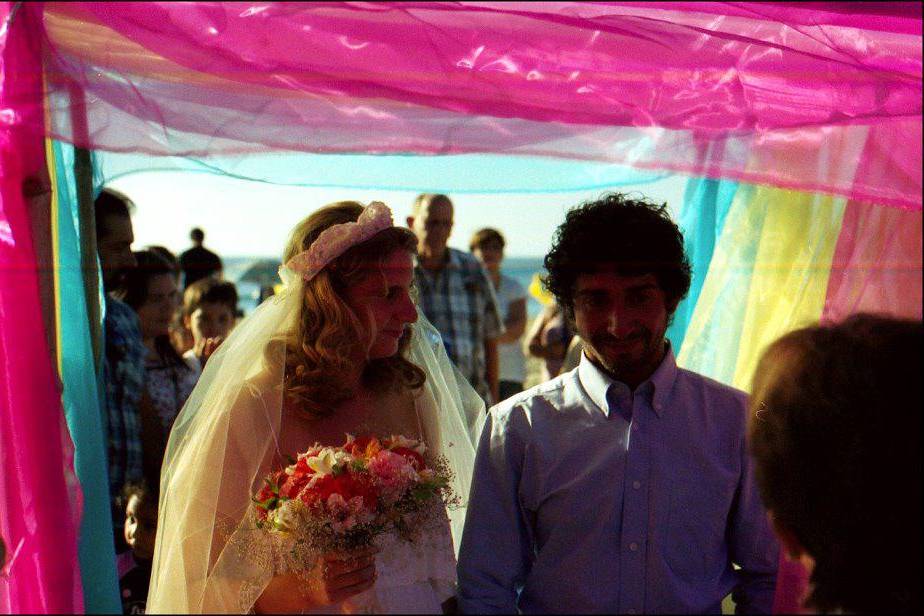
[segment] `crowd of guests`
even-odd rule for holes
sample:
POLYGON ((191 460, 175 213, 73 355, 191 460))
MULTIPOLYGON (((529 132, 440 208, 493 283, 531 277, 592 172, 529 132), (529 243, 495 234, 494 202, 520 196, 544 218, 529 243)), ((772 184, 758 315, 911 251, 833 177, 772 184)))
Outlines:
MULTIPOLYGON (((824 611, 912 611, 920 607, 920 539, 920 323, 864 314, 840 324, 817 325, 788 334, 767 349, 757 370, 751 397, 677 367, 663 333, 691 281, 679 231, 664 208, 611 195, 572 210, 545 262, 555 300, 528 326, 526 288, 503 271, 505 238, 497 229, 482 228, 473 235, 467 252, 448 247, 455 206, 446 194, 420 194, 406 222, 418 240, 413 279, 419 308, 439 333, 449 358, 492 410, 484 427, 460 562, 460 605, 468 611, 541 611, 558 597, 574 609, 591 608, 614 593, 633 598, 638 589, 674 585, 696 601, 698 580, 708 571, 715 587, 733 591, 740 610, 766 611, 775 584, 777 535, 785 555, 800 562, 812 576, 806 605, 824 611), (703 553, 676 552, 646 564, 630 555, 662 537, 645 537, 649 497, 669 502, 665 533, 688 533, 703 553), (527 441, 546 452, 550 475, 539 476, 511 460, 527 441), (737 460, 740 475, 729 478, 727 458, 746 431, 754 462, 737 460), (639 480, 651 467, 663 473, 673 493, 636 497, 650 488, 639 480), (542 363, 541 386, 526 393, 528 356, 542 363), (602 566, 622 569, 621 582, 608 587, 591 572, 602 566), (554 501, 556 488, 584 484, 579 502, 554 501), (521 588, 520 598, 480 591, 494 584, 521 588), (699 452, 700 469, 680 466, 689 451, 699 452), (688 520, 703 521, 715 532, 704 533, 688 520), (612 490, 598 490, 602 482, 616 482, 612 490), (628 455, 630 435, 638 448, 628 455), (614 476, 614 463, 627 466, 614 476)), ((108 420, 110 492, 122 597, 126 614, 143 612, 154 548, 160 468, 172 426, 208 360, 235 325, 238 297, 235 285, 222 279, 222 259, 204 247, 201 229, 190 233, 194 246, 177 257, 157 245, 133 253, 132 204, 128 197, 106 188, 96 200, 96 236, 105 290, 106 412, 108 420)), ((696 605, 709 611, 712 598, 696 605)))
POLYGON ((105 372, 109 473, 112 517, 122 599, 126 613, 143 613, 154 543, 160 470, 172 424, 195 386, 206 360, 231 330, 237 310, 237 293, 234 283, 222 280, 221 258, 201 245, 205 235, 200 228, 191 230, 194 246, 177 257, 164 247, 152 245, 141 251, 131 251, 134 238, 131 215, 134 206, 126 196, 107 188, 95 200, 97 246, 105 292, 105 372))

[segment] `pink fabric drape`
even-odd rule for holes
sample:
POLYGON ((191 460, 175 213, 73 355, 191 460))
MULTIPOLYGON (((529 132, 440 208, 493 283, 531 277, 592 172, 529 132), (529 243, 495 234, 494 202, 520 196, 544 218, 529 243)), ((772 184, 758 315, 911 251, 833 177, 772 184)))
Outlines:
MULTIPOLYGON (((916 319, 922 318, 922 211, 901 211, 858 202, 848 202, 832 263, 822 320, 837 320, 859 311, 876 312, 916 319)), ((909 176, 908 162, 895 157, 894 164, 889 166, 887 152, 901 151, 908 140, 921 143, 921 124, 919 120, 915 130, 901 140, 876 126, 872 128, 861 155, 857 173, 870 173, 877 165, 903 181, 909 176)))
MULTIPOLYGON (((73 467, 74 449, 66 425, 55 371, 46 342, 38 284, 38 269, 49 265, 37 263, 27 202, 23 195, 23 179, 40 175, 44 164, 43 137, 32 129, 41 123, 41 68, 38 41, 29 33, 37 30, 34 15, 20 9, 11 26, 0 26, 0 220, 0 503, 0 532, 7 547, 7 561, 0 579, 0 612, 81 613, 83 606, 77 551, 80 493, 73 467)), ((0 24, 7 24, 12 3, 0 3, 0 24)))
MULTIPOLYGON (((904 211, 851 201, 846 208, 832 264, 827 294, 821 320, 840 320, 855 312, 873 312, 908 318, 922 319, 922 285, 921 270, 922 248, 922 211, 904 211)), ((801 604, 809 584, 809 576, 800 563, 787 560, 781 555, 773 612, 779 614, 806 613, 801 604)))
POLYGON ((582 124, 645 126, 696 130, 704 133, 842 123, 862 123, 866 119, 921 110, 914 78, 921 59, 899 55, 902 35, 884 32, 858 34, 856 26, 829 26, 827 41, 817 34, 788 34, 786 12, 756 9, 750 16, 723 14, 726 25, 716 24, 715 14, 667 6, 623 7, 613 3, 585 8, 560 3, 537 7, 496 3, 348 3, 310 7, 298 4, 199 3, 194 7, 148 1, 144 3, 85 3, 85 7, 107 26, 181 66, 243 83, 327 95, 335 78, 338 93, 353 98, 383 98, 472 115, 582 124), (876 54, 863 49, 876 42, 876 54), (811 84, 798 83, 811 74, 811 84))
MULTIPOLYGON (((853 201, 848 202, 834 254, 822 320, 841 319, 854 312, 879 312, 901 317, 920 319, 922 315, 921 280, 922 246, 921 211, 901 211, 853 201)), ((894 164, 889 164, 888 151, 901 151, 908 139, 921 143, 921 124, 919 120, 915 131, 903 138, 872 128, 861 157, 858 173, 871 173, 891 177, 896 186, 906 183, 913 172, 900 157, 892 157, 894 164), (882 167, 882 173, 873 170, 877 167, 882 167)))
MULTIPOLYGON (((897 210, 851 200, 846 206, 832 262, 825 302, 821 317, 822 321, 840 320, 856 312, 873 312, 914 319, 922 319, 922 212, 897 210)), ((801 564, 788 560, 781 554, 773 613, 804 613, 801 603, 809 584, 809 576, 801 564)), ((860 164, 858 173, 868 173, 877 166, 887 164, 886 149, 901 150, 904 140, 893 140, 893 136, 872 129, 860 157, 867 164, 860 164)), ((897 177, 908 172, 901 161, 895 160, 888 171, 897 177)), ((906 137, 920 142, 921 126, 918 122, 916 130, 906 137)))
POLYGON ((852 202, 847 205, 833 261, 822 320, 839 320, 857 311, 878 312, 901 317, 922 319, 922 286, 921 271, 922 249, 922 212, 904 211, 852 202))
POLYGON ((790 560, 781 552, 777 576, 777 583, 772 611, 773 614, 797 614, 810 613, 807 609, 802 606, 802 602, 808 589, 809 579, 808 573, 799 562, 790 560))
POLYGON ((45 15, 51 82, 59 93, 76 81, 87 93, 90 141, 83 144, 67 123, 67 96, 56 97, 54 135, 99 149, 199 156, 279 150, 337 153, 496 153, 597 160, 846 196, 856 200, 921 209, 921 143, 921 83, 920 6, 914 3, 807 3, 513 3, 161 3, 50 3, 45 15), (832 147, 872 128, 882 156, 861 161, 861 171, 844 176, 836 171, 854 161, 831 160, 832 147), (723 155, 705 161, 697 155, 705 141, 723 155))

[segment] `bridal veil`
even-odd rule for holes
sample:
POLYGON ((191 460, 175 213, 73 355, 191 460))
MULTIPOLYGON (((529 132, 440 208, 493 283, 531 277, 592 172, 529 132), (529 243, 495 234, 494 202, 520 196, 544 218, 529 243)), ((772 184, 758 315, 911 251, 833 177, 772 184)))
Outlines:
MULTIPOLYGON (((284 288, 242 321, 208 361, 198 383, 178 417, 169 438, 161 477, 157 535, 148 605, 149 613, 248 612, 273 575, 272 551, 264 534, 255 531, 252 496, 283 455, 297 452, 279 451, 278 440, 282 417, 286 335, 294 329, 301 307, 303 284, 301 277, 282 268, 284 288)), ((407 358, 426 372, 426 383, 416 396, 416 406, 424 436, 432 453, 446 458, 454 474, 453 491, 463 499, 463 506, 448 511, 456 553, 460 540, 475 453, 475 442, 484 414, 484 403, 446 356, 439 334, 418 311, 418 321, 412 325, 412 338, 407 358)))

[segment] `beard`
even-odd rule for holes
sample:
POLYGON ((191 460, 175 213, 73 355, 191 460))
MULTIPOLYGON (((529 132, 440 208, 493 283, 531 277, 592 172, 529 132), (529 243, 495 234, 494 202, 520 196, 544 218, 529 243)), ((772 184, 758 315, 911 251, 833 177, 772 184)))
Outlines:
POLYGON ((607 333, 600 333, 592 335, 590 339, 590 344, 598 359, 606 370, 618 377, 625 375, 635 375, 653 365, 656 366, 662 359, 664 335, 663 331, 657 335, 650 330, 642 328, 624 337, 619 338, 607 333))

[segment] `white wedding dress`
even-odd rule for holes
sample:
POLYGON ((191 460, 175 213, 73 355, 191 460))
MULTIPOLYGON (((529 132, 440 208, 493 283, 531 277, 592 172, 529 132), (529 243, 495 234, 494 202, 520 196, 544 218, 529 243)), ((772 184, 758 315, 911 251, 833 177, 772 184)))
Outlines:
POLYGON ((314 613, 407 614, 442 614, 442 603, 455 595, 456 565, 448 520, 440 527, 426 532, 413 542, 404 541, 391 533, 384 535, 378 543, 381 549, 376 560, 377 580, 372 588, 336 606, 328 606, 314 613))
MULTIPOLYGON (((283 414, 284 337, 294 325, 303 291, 299 277, 285 276, 286 288, 238 325, 210 359, 198 383, 176 421, 169 440, 162 474, 157 538, 147 607, 149 613, 247 613, 274 575, 273 552, 265 533, 255 528, 252 495, 276 464, 281 451, 280 438, 283 414)), ((343 603, 317 611, 331 613, 441 613, 441 604, 455 594, 455 559, 459 546, 474 459, 474 442, 484 416, 484 403, 449 361, 436 330, 419 314, 407 358, 426 372, 426 383, 414 398, 421 433, 431 453, 445 459, 454 475, 451 491, 463 500, 461 506, 447 509, 445 521, 410 542, 388 535, 381 537, 381 550, 376 557, 377 580, 373 587, 343 603)))

